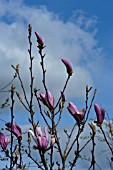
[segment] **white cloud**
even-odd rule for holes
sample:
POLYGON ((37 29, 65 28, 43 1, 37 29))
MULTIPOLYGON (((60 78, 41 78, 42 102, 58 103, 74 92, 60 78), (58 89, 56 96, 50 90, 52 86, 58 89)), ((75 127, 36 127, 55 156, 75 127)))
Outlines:
MULTIPOLYGON (((97 63, 95 57, 101 60, 102 53, 100 48, 97 45, 97 41, 95 37, 96 28, 95 25, 96 19, 92 17, 93 18, 86 18, 81 12, 76 18, 76 24, 71 20, 64 23, 58 16, 53 13, 48 11, 45 7, 40 8, 28 7, 21 1, 18 2, 13 0, 8 1, 0 1, 1 12, 0 33, 0 56, 2 56, 0 59, 0 69, 3 73, 0 79, 9 79, 11 71, 10 66, 12 64, 16 64, 20 63, 21 67, 24 71, 23 72, 27 70, 28 62, 28 57, 27 50, 28 46, 27 37, 27 26, 30 22, 33 27, 33 32, 38 31, 43 38, 44 41, 47 46, 45 50, 47 54, 45 63, 47 68, 47 76, 48 76, 47 80, 50 90, 55 94, 62 90, 63 84, 61 83, 65 82, 66 74, 65 75, 66 70, 60 60, 61 58, 65 58, 69 60, 72 64, 74 72, 74 74, 69 84, 67 92, 67 97, 75 97, 75 96, 79 97, 83 96, 84 90, 85 85, 88 84, 92 85, 93 83, 92 76, 90 72, 91 70, 95 71, 99 68, 97 63), (93 25, 92 32, 87 30, 93 25), (84 21, 81 27, 81 21, 84 21), (79 90, 75 90, 79 88, 79 90)), ((39 77, 38 73, 40 73, 40 68, 37 68, 37 65, 35 65, 35 74, 39 77)), ((33 47, 34 56, 37 57, 37 48, 33 47)), ((36 46, 36 39, 33 33, 33 46, 36 46)), ((39 61, 39 56, 38 59, 35 59, 35 62, 39 61)))

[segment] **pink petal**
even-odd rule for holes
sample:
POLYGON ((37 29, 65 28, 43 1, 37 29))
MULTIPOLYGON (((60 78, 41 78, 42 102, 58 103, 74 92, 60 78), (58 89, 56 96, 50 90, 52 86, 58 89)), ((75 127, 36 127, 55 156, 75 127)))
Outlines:
POLYGON ((38 42, 40 46, 43 46, 44 44, 40 35, 36 32, 35 33, 35 34, 37 38, 37 42, 38 42))
POLYGON ((77 112, 78 112, 78 108, 71 102, 70 102, 67 108, 69 112, 73 115, 77 112))
POLYGON ((61 60, 64 64, 66 66, 67 72, 70 76, 72 76, 73 70, 71 64, 70 64, 68 60, 67 62, 67 60, 62 58, 61 60))

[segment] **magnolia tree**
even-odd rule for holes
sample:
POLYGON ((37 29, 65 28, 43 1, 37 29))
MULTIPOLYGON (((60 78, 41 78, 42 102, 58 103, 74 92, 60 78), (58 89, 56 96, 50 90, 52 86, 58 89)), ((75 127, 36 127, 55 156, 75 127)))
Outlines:
MULTIPOLYGON (((93 94, 91 99, 89 99, 89 94, 92 90, 92 87, 86 86, 86 94, 85 107, 80 112, 75 104, 70 101, 67 101, 65 95, 66 88, 70 79, 73 74, 73 69, 69 61, 64 58, 61 59, 62 64, 63 63, 67 73, 67 78, 65 82, 64 86, 57 101, 54 101, 54 98, 51 93, 48 89, 46 81, 46 72, 44 58, 45 60, 45 54, 42 52, 45 47, 43 40, 37 32, 35 33, 38 45, 38 52, 40 56, 40 64, 42 72, 42 85, 44 88, 44 92, 42 92, 34 86, 33 67, 32 46, 31 35, 32 37, 32 27, 30 24, 28 27, 28 35, 29 47, 28 51, 30 62, 30 68, 29 66, 30 74, 30 97, 28 97, 26 92, 27 90, 22 80, 20 72, 19 65, 12 66, 16 74, 15 74, 18 79, 18 82, 21 86, 22 94, 16 90, 14 83, 11 82, 10 95, 10 109, 11 119, 5 124, 6 128, 4 130, 2 127, 0 134, 0 143, 2 155, 0 159, 2 161, 8 161, 4 168, 5 169, 22 169, 22 170, 31 168, 32 163, 35 164, 35 168, 45 170, 51 170, 55 169, 59 170, 70 169, 78 169, 77 164, 84 160, 89 161, 89 167, 86 169, 101 169, 95 155, 95 152, 97 140, 96 139, 97 137, 105 142, 111 155, 109 161, 109 166, 112 170, 113 152, 113 141, 112 143, 113 132, 112 121, 104 121, 105 117, 105 109, 101 108, 95 101, 96 89, 94 89, 93 94), (30 115, 29 122, 29 128, 27 132, 27 141, 25 145, 24 137, 25 133, 24 133, 22 128, 18 124, 15 124, 15 118, 14 107, 16 95, 22 105, 30 115), (63 136, 59 130, 62 117, 64 116, 63 111, 65 107, 69 113, 73 118, 75 122, 73 127, 67 130, 64 123, 64 127, 63 136), (38 106, 38 114, 40 114, 44 121, 44 125, 43 132, 41 127, 40 120, 36 121, 34 117, 36 113, 34 109, 34 98, 38 106), (89 117, 91 108, 94 108, 96 115, 97 119, 95 120, 89 121, 89 117), (87 138, 81 142, 85 128, 89 126, 90 130, 87 138), (90 150, 88 148, 87 153, 89 152, 90 157, 88 160, 86 156, 83 156, 83 151, 89 144, 90 150), (102 127, 105 123, 107 131, 102 127), (24 162, 28 159, 28 164, 24 162), (7 136, 7 130, 10 133, 7 136)), ((1 106, 3 107, 8 106, 8 100, 1 106)), ((0 90, 4 90, 5 87, 0 90)))

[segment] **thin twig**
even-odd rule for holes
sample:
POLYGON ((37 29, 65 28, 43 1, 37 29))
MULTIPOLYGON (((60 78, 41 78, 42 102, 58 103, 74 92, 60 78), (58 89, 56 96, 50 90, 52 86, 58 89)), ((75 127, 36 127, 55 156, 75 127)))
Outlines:
POLYGON ((13 165, 13 134, 12 130, 14 130, 12 128, 14 116, 14 109, 13 111, 14 107, 14 92, 15 88, 13 84, 12 83, 11 90, 11 98, 12 104, 10 110, 11 108, 11 145, 10 150, 11 154, 10 165, 10 169, 12 169, 13 165))

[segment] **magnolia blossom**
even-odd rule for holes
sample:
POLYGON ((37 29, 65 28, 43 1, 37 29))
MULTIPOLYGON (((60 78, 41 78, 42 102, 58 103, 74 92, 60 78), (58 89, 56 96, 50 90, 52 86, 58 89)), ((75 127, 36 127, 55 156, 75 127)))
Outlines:
POLYGON ((44 92, 40 93, 40 99, 43 103, 45 105, 50 108, 53 108, 54 106, 54 98, 48 90, 47 93, 47 94, 42 93, 44 92))
POLYGON ((75 119, 76 119, 77 123, 83 122, 81 121, 84 119, 85 109, 81 109, 83 110, 79 112, 77 107, 71 102, 70 102, 67 108, 68 110, 75 119))
POLYGON ((0 144, 3 150, 6 150, 7 146, 8 145, 10 141, 9 138, 2 133, 0 131, 0 144))
POLYGON ((102 108, 96 103, 94 103, 94 108, 96 113, 97 119, 97 123, 102 124, 105 116, 105 110, 102 108))
POLYGON ((43 47, 44 44, 41 37, 40 36, 37 32, 35 32, 36 38, 37 36, 37 41, 40 46, 43 47))
POLYGON ((61 60, 64 64, 66 66, 67 72, 69 75, 70 76, 72 76, 73 70, 71 64, 69 63, 70 62, 65 59, 61 59, 61 60))
MULTIPOLYGON (((48 133, 46 127, 44 127, 44 134, 42 133, 41 128, 42 127, 38 126, 36 128, 35 135, 33 131, 33 130, 30 129, 29 131, 31 134, 33 138, 36 143, 36 147, 35 145, 33 148, 41 150, 44 150, 48 148, 49 139, 48 138, 48 133)), ((55 141, 52 135, 51 140, 51 146, 53 146, 55 142, 55 141)))
POLYGON ((11 123, 10 122, 6 123, 7 128, 5 129, 11 132, 11 129, 12 131, 12 132, 17 138, 22 137, 22 133, 21 129, 18 125, 14 124, 12 124, 12 129, 11 128, 11 123))

